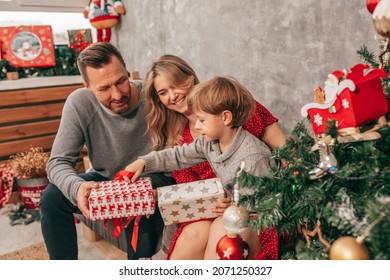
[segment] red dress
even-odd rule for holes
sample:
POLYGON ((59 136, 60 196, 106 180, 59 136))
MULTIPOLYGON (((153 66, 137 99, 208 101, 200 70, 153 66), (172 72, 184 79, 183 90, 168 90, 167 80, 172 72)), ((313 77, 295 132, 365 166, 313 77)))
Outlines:
MULTIPOLYGON (((177 184, 185 183, 212 178, 216 177, 208 161, 206 161, 186 169, 173 171, 172 176, 175 180, 177 184)), ((264 128, 273 123, 278 121, 266 108, 256 101, 256 109, 254 114, 243 126, 243 128, 258 138, 262 136, 264 128)), ((278 236, 275 228, 272 228, 265 231, 261 230, 259 234, 259 239, 262 249, 256 259, 261 259, 274 260, 278 259, 278 236)), ((181 224, 174 237, 171 243, 167 257, 169 259, 177 240, 185 226, 196 221, 192 221, 181 224)), ((187 143, 192 143, 194 140, 191 135, 188 122, 182 134, 182 144, 187 143)))

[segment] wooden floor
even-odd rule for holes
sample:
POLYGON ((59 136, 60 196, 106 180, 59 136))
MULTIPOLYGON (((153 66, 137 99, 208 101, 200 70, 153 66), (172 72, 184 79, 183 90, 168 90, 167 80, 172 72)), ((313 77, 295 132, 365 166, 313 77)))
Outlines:
MULTIPOLYGON (((81 223, 82 225, 83 235, 85 239, 91 242, 106 259, 113 260, 127 260, 127 253, 126 253, 110 243, 90 229, 85 224, 81 223)), ((13 192, 10 197, 8 203, 11 204, 15 204, 22 201, 20 199, 18 196, 17 192, 13 192)))
MULTIPOLYGON (((26 224, 19 224, 12 227, 10 217, 13 211, 17 210, 19 206, 12 204, 6 204, 0 211, 0 255, 4 255, 34 246, 39 244, 43 244, 44 240, 42 234, 41 227, 41 223, 37 221, 26 224)), ((74 226, 76 226, 78 245, 78 254, 79 260, 105 260, 109 258, 116 259, 121 258, 125 258, 125 254, 121 253, 121 254, 113 253, 106 248, 111 248, 100 242, 95 245, 94 242, 90 242, 84 237, 83 226, 80 222, 74 226), (99 245, 101 249, 97 249, 99 245)), ((12 198, 17 202, 17 196, 12 198)))
POLYGON ((84 238, 92 242, 92 244, 107 258, 105 259, 114 260, 127 260, 127 254, 123 251, 119 249, 115 246, 110 243, 90 229, 86 225, 82 224, 83 226, 83 230, 84 238))

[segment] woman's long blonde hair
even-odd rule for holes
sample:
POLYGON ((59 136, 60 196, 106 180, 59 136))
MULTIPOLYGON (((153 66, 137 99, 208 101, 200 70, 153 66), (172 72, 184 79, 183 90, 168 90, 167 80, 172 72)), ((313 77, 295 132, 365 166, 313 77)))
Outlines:
POLYGON ((179 144, 182 138, 181 136, 186 124, 188 120, 183 114, 170 110, 161 102, 157 93, 154 87, 154 80, 157 75, 162 75, 171 82, 173 86, 183 88, 191 88, 200 82, 193 69, 182 59, 173 55, 163 55, 154 62, 148 70, 144 81, 143 90, 146 100, 146 113, 148 125, 148 132, 152 140, 152 150, 159 150, 179 144))

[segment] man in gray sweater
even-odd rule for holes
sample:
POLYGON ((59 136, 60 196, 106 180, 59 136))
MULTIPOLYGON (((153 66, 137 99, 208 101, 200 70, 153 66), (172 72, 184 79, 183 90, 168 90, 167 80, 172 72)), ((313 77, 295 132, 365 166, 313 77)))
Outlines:
MULTIPOLYGON (((43 236, 51 259, 78 259, 77 237, 73 213, 83 214, 89 220, 88 199, 91 188, 97 186, 96 182, 111 180, 115 177, 116 173, 138 157, 150 151, 150 140, 145 134, 147 127, 145 119, 145 100, 141 94, 142 83, 138 81, 129 81, 124 60, 116 48, 108 43, 100 42, 90 46, 80 53, 77 62, 83 81, 84 88, 77 90, 70 95, 65 104, 60 125, 47 166, 48 177, 51 182, 43 192, 40 205, 42 218, 41 225, 43 236), (85 144, 93 167, 93 172, 82 174, 77 174, 74 168, 81 150, 85 144)), ((161 232, 156 229, 156 216, 148 219, 143 218, 140 223, 137 251, 135 252, 129 243, 127 247, 128 259, 137 259, 141 257, 150 257, 155 252, 158 236, 161 232)), ((175 184, 173 179, 162 174, 148 174, 152 179, 154 187, 175 184)), ((131 240, 132 228, 131 223, 126 229, 126 240, 131 240)))

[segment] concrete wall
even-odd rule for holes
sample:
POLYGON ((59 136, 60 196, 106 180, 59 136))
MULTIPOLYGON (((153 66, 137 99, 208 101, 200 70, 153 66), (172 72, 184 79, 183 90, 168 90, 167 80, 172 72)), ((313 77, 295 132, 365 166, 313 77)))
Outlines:
POLYGON ((300 110, 303 105, 313 101, 313 87, 323 86, 328 74, 334 70, 348 68, 361 61, 356 52, 364 44, 377 54, 378 46, 374 38, 375 32, 370 13, 366 10, 365 0, 285 0, 281 1, 259 0, 122 0, 127 10, 127 14, 122 16, 120 25, 113 30, 114 35, 112 42, 118 46, 124 55, 129 71, 139 70, 142 77, 151 63, 162 54, 169 53, 182 57, 194 68, 202 81, 214 75, 230 75, 235 77, 251 91, 257 100, 267 107, 280 121, 281 126, 289 133, 301 118, 300 110))

